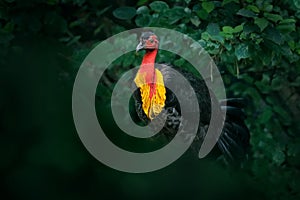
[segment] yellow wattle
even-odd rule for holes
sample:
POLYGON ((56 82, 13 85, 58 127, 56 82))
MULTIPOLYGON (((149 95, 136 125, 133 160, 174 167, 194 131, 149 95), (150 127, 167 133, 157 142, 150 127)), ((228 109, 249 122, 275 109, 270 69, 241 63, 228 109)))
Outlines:
POLYGON ((148 117, 151 120, 159 114, 160 114, 163 109, 165 105, 166 95, 166 90, 164 85, 163 76, 161 72, 157 69, 155 69, 156 78, 155 87, 156 91, 154 95, 150 99, 150 84, 146 82, 146 73, 142 73, 139 71, 134 79, 136 86, 140 88, 141 95, 142 99, 142 106, 143 110, 148 117))

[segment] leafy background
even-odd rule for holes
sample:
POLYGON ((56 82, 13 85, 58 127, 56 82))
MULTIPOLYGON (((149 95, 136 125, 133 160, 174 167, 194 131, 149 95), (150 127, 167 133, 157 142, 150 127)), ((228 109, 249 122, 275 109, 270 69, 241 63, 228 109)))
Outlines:
MULTIPOLYGON (((0 109, 1 187, 7 199, 83 199, 108 197, 130 199, 163 197, 167 198, 228 199, 236 198, 251 199, 300 199, 300 138, 299 134, 300 104, 300 60, 300 0, 235 0, 215 1, 169 0, 164 2, 145 0, 134 1, 62 0, 1 0, 0 5, 0 109), (225 81, 228 96, 244 97, 247 101, 246 113, 248 117, 246 122, 251 132, 251 154, 247 163, 240 169, 235 169, 210 159, 199 160, 189 152, 173 164, 159 171, 145 174, 129 174, 115 171, 101 164, 88 153, 79 140, 72 119, 71 102, 72 86, 79 66, 90 50, 103 40, 117 33, 133 28, 151 26, 169 28, 185 33, 200 43, 210 54, 219 68, 225 81)), ((122 56, 116 60, 103 78, 96 96, 99 114, 109 115, 107 105, 110 89, 106 88, 115 82, 122 72, 139 63, 141 56, 133 53, 122 56)), ((166 62, 181 67, 187 66, 184 60, 167 52, 160 52, 158 62, 166 62)), ((115 135, 116 128, 111 128, 109 134, 122 144, 127 142, 115 135)), ((114 126, 108 119, 101 123, 108 127, 114 126)))

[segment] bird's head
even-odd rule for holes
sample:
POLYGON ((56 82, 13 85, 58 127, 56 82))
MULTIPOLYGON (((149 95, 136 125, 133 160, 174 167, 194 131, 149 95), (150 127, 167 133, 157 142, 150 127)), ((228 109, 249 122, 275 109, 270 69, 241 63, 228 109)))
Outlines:
POLYGON ((158 49, 159 43, 158 37, 152 32, 146 32, 142 33, 142 34, 140 38, 140 41, 136 48, 136 52, 140 51, 141 50, 151 50, 158 49))

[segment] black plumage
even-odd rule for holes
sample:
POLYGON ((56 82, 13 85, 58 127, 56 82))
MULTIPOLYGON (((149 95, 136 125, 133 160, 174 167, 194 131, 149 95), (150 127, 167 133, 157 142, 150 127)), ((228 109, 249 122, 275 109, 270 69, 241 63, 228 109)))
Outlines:
MULTIPOLYGON (((222 100, 220 103, 214 95, 211 96, 208 88, 203 80, 195 75, 191 72, 183 69, 182 68, 172 67, 184 76, 189 82, 196 94, 198 101, 200 112, 200 117, 199 126, 196 137, 193 142, 192 147, 199 150, 205 136, 211 117, 211 110, 212 104, 218 108, 219 117, 226 117, 221 135, 216 145, 227 161, 238 161, 243 160, 248 151, 250 136, 249 131, 244 122, 246 116, 242 110, 245 105, 242 99, 235 98, 222 100), (226 111, 226 116, 224 115, 224 111, 226 111)), ((165 123, 160 133, 165 135, 171 139, 177 132, 180 126, 184 121, 181 115, 180 105, 174 93, 166 87, 166 98, 164 112, 160 113, 156 118, 160 118, 163 120, 156 120, 156 123, 164 123, 163 119, 166 117, 165 123)), ((163 64, 156 64, 155 67, 157 69, 162 73, 165 84, 175 85, 183 96, 187 98, 191 95, 186 91, 180 88, 181 86, 176 83, 174 72, 171 67, 163 64)), ((151 121, 144 112, 142 108, 141 92, 138 88, 133 95, 135 102, 135 111, 139 120, 147 124, 151 121)), ((142 41, 146 41, 148 36, 142 35, 145 37, 140 40, 142 41)), ((144 48, 148 51, 152 51, 152 49, 144 48)), ((153 128, 155 129, 156 125, 152 123, 153 128)), ((194 112, 192 110, 187 112, 194 112)))

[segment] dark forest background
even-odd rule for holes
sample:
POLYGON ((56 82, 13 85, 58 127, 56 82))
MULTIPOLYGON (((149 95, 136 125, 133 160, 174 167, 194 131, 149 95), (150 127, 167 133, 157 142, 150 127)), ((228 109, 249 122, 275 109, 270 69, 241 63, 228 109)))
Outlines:
MULTIPOLYGON (((164 2, 147 0, 130 1, 120 0, 103 1, 95 0, 0 0, 0 9, 0 159, 1 176, 0 181, 3 199, 100 199, 106 198, 138 199, 163 197, 177 199, 300 199, 300 92, 300 0, 233 0, 217 1, 169 0, 164 2), (77 71, 85 57, 98 43, 113 35, 129 29, 150 26, 173 29, 186 34, 199 42, 211 56, 221 71, 229 97, 242 97, 248 101, 245 110, 248 117, 246 121, 251 133, 251 152, 248 160, 242 167, 234 168, 213 159, 198 160, 194 153, 188 152, 173 164, 159 171, 143 174, 130 174, 116 171, 100 163, 90 155, 82 144, 76 132, 72 116, 72 88, 77 71)), ((124 71, 139 64, 141 57, 133 52, 118 58, 107 72, 107 81, 113 85, 124 71)), ((101 89, 97 93, 97 101, 101 106, 96 108, 99 113, 110 115, 105 103, 108 103, 110 89, 100 84, 101 89)), ((161 52, 157 61, 170 63, 176 66, 185 67, 185 60, 166 52, 161 52)), ((113 123, 104 119, 104 124, 112 128, 108 135, 118 140, 113 123)))

